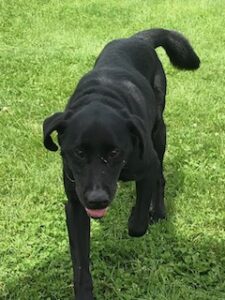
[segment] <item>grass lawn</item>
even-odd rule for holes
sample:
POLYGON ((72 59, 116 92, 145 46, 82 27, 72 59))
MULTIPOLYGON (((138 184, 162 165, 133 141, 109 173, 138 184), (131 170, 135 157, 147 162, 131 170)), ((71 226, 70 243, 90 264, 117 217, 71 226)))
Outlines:
POLYGON ((134 185, 130 183, 120 185, 116 198, 108 215, 104 220, 92 222, 92 271, 95 293, 97 300, 225 300, 225 199, 224 195, 225 139, 225 33, 224 29, 225 3, 221 0, 167 0, 141 0, 108 1, 98 0, 85 1, 67 0, 63 1, 55 0, 0 0, 0 22, 1 26, 0 53, 1 78, 0 83, 0 175, 1 179, 0 220, 0 299, 26 300, 47 299, 72 299, 72 273, 64 213, 65 196, 63 190, 59 155, 46 151, 42 144, 42 122, 45 117, 56 111, 62 110, 80 77, 93 66, 95 58, 106 42, 115 38, 128 36, 139 30, 155 27, 161 27, 179 30, 189 38, 201 59, 201 68, 195 72, 186 72, 173 69, 162 49, 158 50, 167 74, 168 92, 165 116, 168 130, 168 146, 165 160, 166 200, 168 220, 152 226, 143 238, 133 239, 127 235, 127 221, 134 198, 134 185))

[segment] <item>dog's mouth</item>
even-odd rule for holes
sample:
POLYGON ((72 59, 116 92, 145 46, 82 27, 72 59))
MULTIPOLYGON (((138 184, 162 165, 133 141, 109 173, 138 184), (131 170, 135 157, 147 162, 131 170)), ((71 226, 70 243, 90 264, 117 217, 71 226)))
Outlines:
POLYGON ((99 219, 105 216, 107 212, 107 206, 106 208, 100 209, 91 209, 85 208, 86 211, 89 217, 96 219, 99 219))

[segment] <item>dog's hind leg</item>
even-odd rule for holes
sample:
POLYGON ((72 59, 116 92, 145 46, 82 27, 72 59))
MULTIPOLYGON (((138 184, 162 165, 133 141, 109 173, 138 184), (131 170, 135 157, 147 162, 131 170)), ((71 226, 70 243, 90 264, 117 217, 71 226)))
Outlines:
POLYGON ((92 284, 92 280, 89 269, 89 262, 90 240, 90 220, 85 210, 79 201, 75 191, 75 187, 74 183, 70 182, 64 173, 64 184, 67 197, 68 197, 68 201, 65 207, 67 224, 72 262, 74 275, 74 285, 76 300, 94 300, 92 292, 93 287, 92 284))
POLYGON ((156 188, 152 197, 151 209, 150 214, 150 222, 156 222, 160 219, 165 219, 166 215, 164 200, 164 196, 165 180, 163 173, 163 161, 166 145, 166 127, 163 118, 163 113, 165 106, 166 84, 166 77, 162 65, 160 61, 158 61, 158 67, 155 75, 153 87, 158 107, 157 119, 152 135, 153 144, 159 160, 160 164, 160 174, 156 184, 156 188))
POLYGON ((157 182, 157 187, 154 194, 153 193, 152 202, 151 221, 155 222, 166 217, 166 214, 164 201, 164 197, 165 179, 163 173, 163 159, 165 151, 166 143, 166 127, 162 118, 158 123, 155 131, 153 135, 153 141, 154 147, 159 159, 160 163, 160 174, 159 178, 157 182))

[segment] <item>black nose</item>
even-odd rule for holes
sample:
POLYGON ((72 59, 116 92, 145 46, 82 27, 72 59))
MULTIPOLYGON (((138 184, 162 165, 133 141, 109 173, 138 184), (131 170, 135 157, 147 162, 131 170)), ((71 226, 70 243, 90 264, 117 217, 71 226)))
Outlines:
POLYGON ((96 190, 87 191, 85 194, 86 201, 87 207, 87 208, 94 209, 100 209, 105 208, 108 206, 109 202, 109 197, 106 191, 105 191, 101 189, 98 189, 96 190))

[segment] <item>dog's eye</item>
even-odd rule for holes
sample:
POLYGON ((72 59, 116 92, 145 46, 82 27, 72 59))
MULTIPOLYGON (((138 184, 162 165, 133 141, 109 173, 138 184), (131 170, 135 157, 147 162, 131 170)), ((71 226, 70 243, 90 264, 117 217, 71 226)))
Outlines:
POLYGON ((76 149, 74 152, 76 157, 81 158, 79 159, 84 159, 86 156, 84 151, 80 149, 76 149))
POLYGON ((117 158, 120 154, 120 150, 118 149, 113 149, 113 150, 109 152, 108 157, 114 159, 112 158, 117 158))

